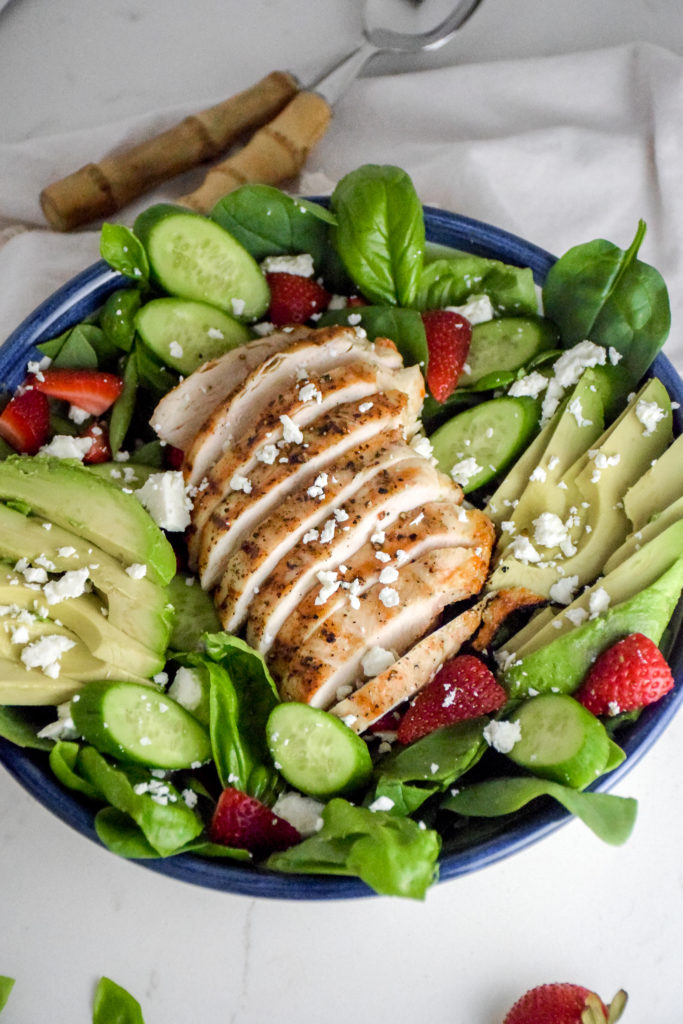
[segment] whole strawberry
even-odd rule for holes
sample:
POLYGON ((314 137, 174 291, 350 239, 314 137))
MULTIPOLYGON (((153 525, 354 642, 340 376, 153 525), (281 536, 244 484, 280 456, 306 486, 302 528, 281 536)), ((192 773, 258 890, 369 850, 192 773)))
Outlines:
POLYGON ((620 713, 639 709, 660 699, 674 686, 673 675, 662 653, 654 642, 642 634, 634 633, 625 637, 599 655, 574 697, 594 714, 612 716, 620 713))
POLYGON ((507 701, 507 694, 488 667, 478 658, 471 655, 459 655, 447 661, 427 686, 419 693, 402 718, 397 728, 397 739, 404 744, 411 743, 437 729, 450 724, 499 710, 507 701))
POLYGON ((619 991, 608 1008, 596 994, 583 986, 567 983, 554 983, 539 986, 528 991, 511 1007, 502 1024, 614 1024, 621 1016, 627 1000, 626 992, 619 991))
POLYGON ((266 273, 266 279, 270 289, 271 297, 267 319, 275 325, 282 325, 307 322, 314 314, 323 312, 329 304, 330 295, 319 283, 312 278, 286 272, 278 272, 266 273))
POLYGON ((209 833, 212 842, 240 849, 246 849, 256 855, 264 855, 271 852, 285 849, 299 842, 301 838, 300 834, 289 822, 275 814, 271 809, 257 799, 233 787, 226 787, 220 795, 211 821, 209 833))
POLYGON ((433 310, 422 313, 422 319, 425 330, 429 357, 426 379, 431 394, 439 402, 444 402, 453 391, 466 362, 470 347, 472 332, 471 323, 460 314, 449 310, 433 310))

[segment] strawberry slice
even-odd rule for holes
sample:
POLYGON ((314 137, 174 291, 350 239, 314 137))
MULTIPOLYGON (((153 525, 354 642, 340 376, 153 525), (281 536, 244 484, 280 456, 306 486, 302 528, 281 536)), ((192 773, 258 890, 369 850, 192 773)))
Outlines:
POLYGON ((98 416, 104 413, 120 395, 123 388, 123 379, 117 375, 90 369, 53 368, 44 370, 40 375, 28 379, 30 386, 51 397, 66 401, 92 415, 98 416))
POLYGON ((243 792, 232 787, 226 787, 220 795, 210 826, 210 841, 237 848, 246 849, 257 855, 263 855, 278 850, 283 850, 301 841, 301 835, 289 822, 273 813, 273 811, 260 801, 243 792))
POLYGON ((658 700, 673 688, 674 680, 670 667, 656 644, 643 634, 635 633, 625 637, 600 654, 581 685, 573 696, 595 715, 612 715, 639 709, 658 700))
POLYGON ((507 702, 507 694, 483 661, 471 655, 458 655, 446 662, 428 685, 420 691, 398 725, 397 738, 400 743, 409 744, 443 726, 499 710, 507 702))
POLYGON ((164 462, 167 468, 174 470, 181 470, 183 465, 184 457, 184 452, 180 449, 167 443, 163 448, 164 462))
POLYGON ((92 464, 110 461, 112 457, 107 426, 103 423, 94 422, 80 436, 91 438, 91 447, 83 457, 84 464, 92 464))
POLYGON ((570 983, 552 983, 535 987, 524 994, 511 1008, 505 1018, 503 1024, 612 1024, 621 1017, 627 998, 626 994, 623 990, 617 993, 609 1007, 592 991, 582 986, 570 983))
POLYGON ((422 313, 422 319, 426 335, 429 357, 427 373, 427 384, 432 395, 439 402, 444 402, 454 390, 467 359, 471 343, 472 329, 469 320, 460 314, 449 310, 433 310, 422 313))
POLYGON ((48 438, 50 426, 50 413, 48 400, 44 394, 31 388, 16 393, 0 415, 0 436, 21 454, 35 455, 48 438))
POLYGON ((267 319, 274 324, 279 326, 287 324, 304 323, 310 319, 313 314, 322 312, 327 308, 331 296, 318 282, 311 278, 284 272, 266 273, 266 279, 270 289, 271 299, 267 319))

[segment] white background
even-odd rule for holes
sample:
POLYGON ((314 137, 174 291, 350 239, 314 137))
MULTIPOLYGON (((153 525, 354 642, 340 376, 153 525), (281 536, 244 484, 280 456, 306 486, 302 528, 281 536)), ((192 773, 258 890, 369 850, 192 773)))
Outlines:
MULTIPOLYGON (((147 1024, 261 1024, 315 1019, 331 1024, 386 1019, 401 1024, 423 1019, 431 1024, 494 1024, 524 988, 546 981, 571 980, 596 988, 607 998, 622 985, 632 994, 625 1021, 678 1024, 683 1003, 680 951, 683 941, 683 723, 677 721, 616 791, 640 799, 638 824, 629 843, 618 850, 602 844, 577 822, 499 865, 434 888, 423 905, 378 898, 345 902, 295 903, 262 901, 194 888, 119 860, 78 836, 34 802, 4 771, 0 771, 0 973, 18 978, 2 1024, 28 1024, 45 1018, 60 1024, 87 1022, 94 982, 105 973, 129 989, 141 1001, 147 1024)), ((0 144, 32 143, 30 153, 51 137, 189 104, 199 108, 254 81, 275 66, 310 75, 353 43, 357 1, 252 0, 250 4, 231 0, 13 0, 0 14, 0 144)), ((683 21, 679 0, 487 0, 448 48, 401 66, 482 65, 479 81, 495 81, 500 61, 607 50, 591 66, 610 65, 610 48, 641 40, 683 55, 683 21)), ((321 152, 332 163, 355 167, 356 130, 361 138, 367 99, 382 99, 360 82, 344 102, 321 152)), ((572 235, 574 211, 557 188, 557 251, 572 235)), ((679 275, 680 250, 655 223, 655 243, 669 267, 679 275)), ((539 218, 534 240, 554 248, 553 226, 539 218)), ((405 133, 405 158, 415 161, 413 128, 405 133)), ((533 106, 535 84, 514 98, 533 106)), ((0 175, 0 200, 10 202, 7 180, 0 175)), ((501 208, 501 216, 514 222, 516 210, 501 208)), ((602 192, 596 218, 610 205, 602 192)), ((629 205, 629 196, 615 195, 615 205, 629 205)), ((424 96, 425 112, 440 97, 424 96)), ((476 215, 489 211, 484 197, 476 215)))

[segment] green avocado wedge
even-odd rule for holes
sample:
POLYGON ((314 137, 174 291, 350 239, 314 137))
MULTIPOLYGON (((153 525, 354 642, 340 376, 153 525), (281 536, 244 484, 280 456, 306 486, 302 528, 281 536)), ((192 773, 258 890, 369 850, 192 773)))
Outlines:
POLYGON ((145 564, 150 578, 156 583, 167 584, 176 572, 176 559, 172 546, 137 499, 106 480, 91 473, 78 461, 44 456, 12 456, 0 462, 0 499, 6 502, 17 502, 29 507, 31 511, 93 543, 127 566, 134 564, 145 564))

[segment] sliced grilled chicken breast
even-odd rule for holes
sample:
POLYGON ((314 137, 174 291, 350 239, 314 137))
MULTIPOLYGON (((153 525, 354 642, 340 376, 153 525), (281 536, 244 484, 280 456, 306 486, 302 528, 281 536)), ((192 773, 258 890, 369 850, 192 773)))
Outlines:
POLYGON ((392 389, 404 391, 408 398, 409 405, 406 415, 416 421, 424 396, 424 383, 419 368, 413 367, 394 371, 365 362, 355 362, 333 368, 319 375, 311 374, 285 388, 261 414, 256 423, 242 433, 207 473, 194 498, 191 525, 187 538, 191 565, 196 562, 199 543, 198 538, 213 509, 229 489, 235 474, 248 478, 260 461, 270 465, 283 456, 282 448, 287 444, 286 437, 340 404, 368 398, 376 392, 392 389))
POLYGON ((410 650, 381 673, 360 686, 355 692, 330 708, 330 712, 343 720, 356 733, 361 733, 403 702, 411 698, 428 684, 447 660, 455 656, 479 626, 486 601, 481 601, 425 637, 413 646, 410 650))
POLYGON ((196 486, 228 447, 239 437, 249 432, 284 389, 296 383, 301 376, 359 360, 397 369, 402 368, 402 359, 393 343, 379 339, 375 342, 369 342, 365 334, 353 328, 335 327, 322 329, 273 354, 254 369, 225 401, 216 406, 185 450, 183 471, 189 484, 196 486))
POLYGON ((479 592, 486 576, 488 560, 471 548, 454 547, 430 552, 399 570, 399 577, 392 586, 379 583, 360 596, 357 609, 348 603, 323 623, 302 646, 288 666, 284 666, 278 682, 281 699, 305 702, 317 707, 326 708, 337 702, 336 695, 340 687, 351 685, 363 676, 361 662, 372 646, 378 646, 402 655, 432 628, 445 607, 479 592))
POLYGON ((408 401, 404 392, 389 391, 372 396, 372 407, 364 412, 358 408, 366 402, 343 403, 317 419, 301 432, 301 441, 293 442, 282 450, 288 461, 270 465, 259 463, 249 480, 238 481, 242 489, 230 491, 213 511, 200 536, 198 566, 202 587, 210 590, 219 582, 228 560, 250 530, 291 493, 300 488, 314 488, 312 495, 323 494, 328 477, 327 467, 346 452, 354 449, 383 430, 406 426, 408 401))
POLYGON ((158 437, 184 451, 214 408, 232 394, 253 370, 272 354, 291 345, 295 341, 313 333, 313 329, 302 327, 274 333, 265 337, 260 337, 230 350, 223 355, 204 364, 182 381, 162 398, 155 408, 150 422, 158 437))
MULTIPOLYGON (((402 511, 419 509, 425 504, 457 491, 451 480, 420 456, 416 455, 411 459, 382 471, 340 507, 345 519, 341 524, 335 517, 328 520, 319 537, 303 540, 288 552, 261 587, 250 606, 247 633, 248 641, 262 653, 266 653, 288 617, 294 613, 306 593, 321 577, 326 580, 327 590, 341 587, 342 582, 349 584, 358 576, 336 570, 356 553, 378 529, 385 529, 402 511), (328 581, 324 574, 332 572, 332 577, 328 581)), ((379 568, 383 567, 372 551, 371 558, 379 568)), ((360 584, 354 584, 354 593, 360 584)))
POLYGON ((378 532, 349 559, 345 561, 345 573, 337 575, 341 585, 326 599, 324 584, 312 587, 288 615, 271 646, 269 655, 273 666, 287 666, 298 650, 324 621, 340 609, 352 597, 356 598, 380 581, 382 576, 390 581, 400 567, 432 550, 453 547, 472 547, 481 557, 489 560, 495 537, 492 524, 481 511, 458 506, 453 499, 427 502, 418 513, 415 509, 401 513, 395 522, 378 532))
POLYGON ((230 625, 226 629, 234 629, 233 621, 242 621, 246 608, 259 592, 264 582, 281 559, 306 535, 315 536, 330 518, 343 529, 346 525, 339 507, 379 473, 415 457, 414 450, 403 439, 401 430, 386 430, 371 438, 330 465, 327 470, 328 482, 321 496, 316 490, 311 496, 306 489, 300 489, 291 494, 268 516, 252 529, 227 563, 214 597, 219 613, 230 625))

